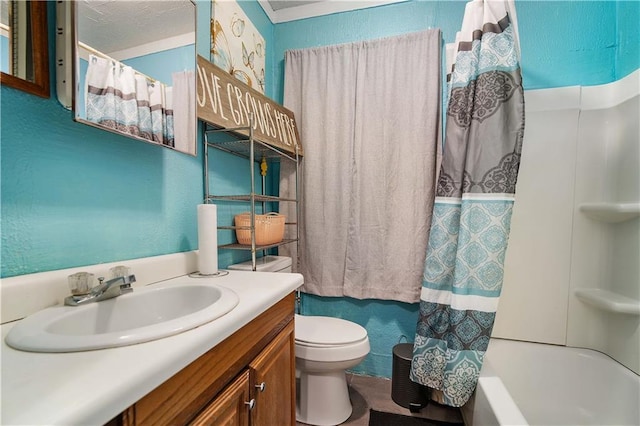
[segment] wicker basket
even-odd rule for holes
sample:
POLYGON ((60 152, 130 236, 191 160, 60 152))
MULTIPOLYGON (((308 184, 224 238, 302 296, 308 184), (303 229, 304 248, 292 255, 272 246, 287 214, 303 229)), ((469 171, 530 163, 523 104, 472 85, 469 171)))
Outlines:
MULTIPOLYGON (((269 213, 265 215, 255 215, 255 233, 256 245, 267 245, 279 243, 283 240, 284 232, 285 216, 277 213, 269 213)), ((251 224, 251 214, 247 212, 236 215, 234 218, 236 229, 236 236, 239 244, 246 245, 251 245, 251 229, 238 229, 236 228, 245 227, 250 228, 251 224)))

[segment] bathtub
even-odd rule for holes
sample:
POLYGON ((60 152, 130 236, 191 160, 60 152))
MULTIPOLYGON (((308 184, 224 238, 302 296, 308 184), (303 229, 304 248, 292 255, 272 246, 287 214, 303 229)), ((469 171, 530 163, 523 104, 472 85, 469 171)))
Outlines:
POLYGON ((493 338, 490 343, 483 365, 472 408, 472 424, 476 426, 506 425, 640 425, 640 377, 604 354, 591 350, 493 338))

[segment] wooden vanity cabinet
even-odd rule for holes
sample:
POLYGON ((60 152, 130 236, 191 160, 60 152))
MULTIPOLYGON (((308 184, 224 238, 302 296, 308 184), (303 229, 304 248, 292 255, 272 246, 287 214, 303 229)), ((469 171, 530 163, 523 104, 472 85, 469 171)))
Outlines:
POLYGON ((283 299, 137 402, 122 414, 119 423, 127 426, 140 425, 172 425, 277 426, 295 425, 295 364, 294 341, 294 294, 283 299))

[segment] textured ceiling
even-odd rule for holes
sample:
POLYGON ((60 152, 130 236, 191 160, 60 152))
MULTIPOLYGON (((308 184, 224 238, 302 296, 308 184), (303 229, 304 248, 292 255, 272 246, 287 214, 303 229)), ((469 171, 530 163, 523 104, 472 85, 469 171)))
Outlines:
POLYGON ((79 9, 79 40, 104 53, 109 54, 115 51, 123 50, 175 36, 191 33, 195 33, 195 5, 187 0, 159 1, 147 0, 127 1, 83 0, 76 3, 79 9))
POLYGON ((305 0, 301 1, 295 0, 257 0, 260 4, 272 23, 279 23, 350 11, 407 1, 408 0, 305 0))

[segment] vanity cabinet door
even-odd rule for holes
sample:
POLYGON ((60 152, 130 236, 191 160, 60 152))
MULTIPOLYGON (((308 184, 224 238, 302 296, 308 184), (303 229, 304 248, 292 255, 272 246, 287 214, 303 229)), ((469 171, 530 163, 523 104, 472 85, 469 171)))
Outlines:
POLYGON ((279 425, 284 426, 295 425, 295 363, 294 340, 294 323, 292 320, 279 334, 249 365, 251 371, 255 405, 254 409, 250 413, 252 426, 270 426, 279 425))
POLYGON ((194 419, 191 425, 198 426, 207 426, 211 425, 224 426, 249 426, 249 412, 255 401, 250 401, 250 375, 248 369, 240 375, 212 402, 194 419))

